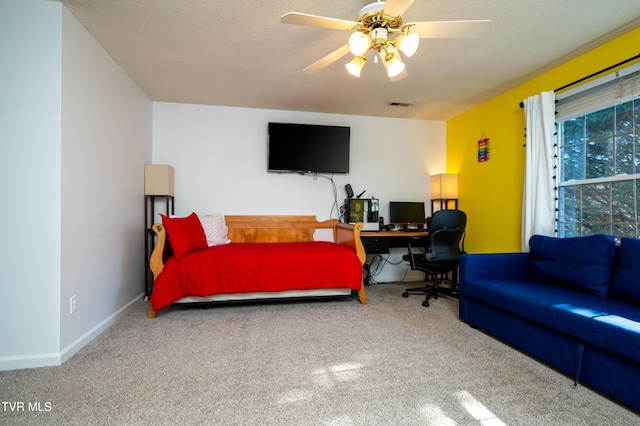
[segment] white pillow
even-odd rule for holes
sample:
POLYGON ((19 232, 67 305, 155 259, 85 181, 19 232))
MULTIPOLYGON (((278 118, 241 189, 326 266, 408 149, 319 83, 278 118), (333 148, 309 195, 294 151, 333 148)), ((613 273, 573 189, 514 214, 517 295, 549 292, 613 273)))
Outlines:
POLYGON ((228 228, 224 216, 221 214, 215 214, 213 215, 207 215, 203 218, 200 219, 206 236, 208 247, 227 244, 231 242, 228 238, 228 228))

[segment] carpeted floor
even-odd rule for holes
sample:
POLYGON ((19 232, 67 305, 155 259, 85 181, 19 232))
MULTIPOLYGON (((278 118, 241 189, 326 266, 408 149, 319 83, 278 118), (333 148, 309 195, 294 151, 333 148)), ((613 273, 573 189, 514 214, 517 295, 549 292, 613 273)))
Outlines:
POLYGON ((0 424, 81 424, 106 425, 187 424, 243 425, 625 425, 640 424, 640 416, 583 386, 574 387, 572 380, 457 320, 457 300, 446 297, 433 301, 428 309, 421 306, 421 296, 401 297, 403 284, 379 284, 367 288, 368 306, 359 305, 355 300, 320 302, 260 304, 162 311, 155 320, 146 320, 147 302, 136 303, 126 315, 62 366, 0 372, 1 401, 25 403, 25 411, 11 411, 7 405, 0 412, 0 424), (28 403, 38 403, 41 411, 29 411, 28 403))

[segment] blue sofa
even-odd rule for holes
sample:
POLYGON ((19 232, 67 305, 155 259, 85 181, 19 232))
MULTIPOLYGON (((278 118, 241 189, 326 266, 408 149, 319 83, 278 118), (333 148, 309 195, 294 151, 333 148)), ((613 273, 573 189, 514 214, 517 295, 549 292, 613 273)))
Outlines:
POLYGON ((623 238, 617 247, 613 236, 599 235, 562 239, 535 235, 530 238, 530 253, 472 254, 462 255, 460 262, 459 317, 473 327, 479 329, 571 376, 576 385, 580 382, 640 412, 640 239, 623 238))

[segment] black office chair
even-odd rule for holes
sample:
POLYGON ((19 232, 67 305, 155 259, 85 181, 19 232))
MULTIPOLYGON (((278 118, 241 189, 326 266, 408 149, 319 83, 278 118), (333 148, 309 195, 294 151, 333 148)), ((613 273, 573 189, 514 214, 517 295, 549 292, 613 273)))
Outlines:
POLYGON ((440 210, 434 214, 428 227, 429 237, 429 244, 424 254, 414 254, 410 239, 408 243, 408 254, 402 257, 408 261, 412 270, 419 270, 425 273, 425 278, 433 276, 433 284, 428 286, 406 289, 402 296, 407 298, 410 293, 419 293, 426 294, 425 300, 422 302, 422 306, 428 307, 430 298, 437 299, 439 293, 448 294, 457 298, 457 273, 459 257, 464 251, 464 243, 467 215, 461 210, 440 210), (439 288, 439 277, 452 273, 452 285, 450 289, 439 288))

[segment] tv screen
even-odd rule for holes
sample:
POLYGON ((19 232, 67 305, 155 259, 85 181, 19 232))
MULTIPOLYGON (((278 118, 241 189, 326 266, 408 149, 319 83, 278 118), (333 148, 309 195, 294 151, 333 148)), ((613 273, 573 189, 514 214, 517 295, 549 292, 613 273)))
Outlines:
POLYGON ((425 214, 425 206, 424 202, 390 202, 390 223, 402 225, 420 225, 424 224, 426 219, 425 214))
POLYGON ((350 133, 350 127, 300 124, 282 123, 274 123, 270 122, 268 126, 268 170, 280 172, 342 173, 349 173, 350 133))

